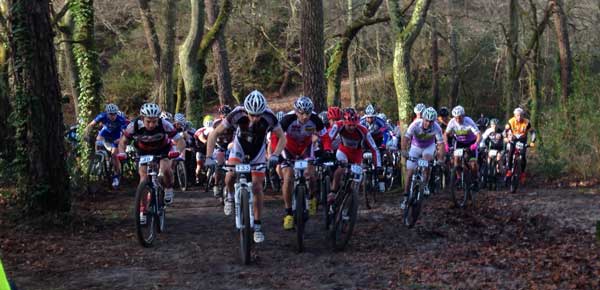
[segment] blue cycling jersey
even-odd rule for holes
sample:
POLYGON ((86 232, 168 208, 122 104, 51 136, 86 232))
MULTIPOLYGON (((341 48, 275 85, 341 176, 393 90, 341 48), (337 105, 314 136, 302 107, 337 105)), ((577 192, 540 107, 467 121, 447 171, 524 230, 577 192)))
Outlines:
POLYGON ((360 122, 360 124, 367 128, 369 132, 379 147, 382 144, 386 144, 390 136, 389 128, 386 122, 382 118, 375 116, 373 118, 373 122, 369 123, 367 121, 367 116, 362 116, 360 122))
POLYGON ((110 120, 107 113, 106 112, 102 112, 93 120, 97 123, 102 123, 103 125, 103 130, 108 131, 108 133, 112 135, 113 134, 119 133, 127 127, 127 123, 124 117, 117 115, 116 119, 113 121, 110 120))

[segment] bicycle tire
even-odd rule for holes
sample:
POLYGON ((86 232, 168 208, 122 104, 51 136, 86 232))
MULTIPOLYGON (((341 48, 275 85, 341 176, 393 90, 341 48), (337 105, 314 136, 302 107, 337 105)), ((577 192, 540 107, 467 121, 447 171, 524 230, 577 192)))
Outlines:
POLYGON ((305 211, 307 207, 305 198, 306 196, 306 187, 300 183, 295 189, 294 195, 295 201, 296 206, 294 216, 296 233, 297 243, 297 248, 298 252, 304 252, 304 245, 305 223, 305 211))
POLYGON ((242 215, 242 227, 239 231, 240 246, 240 250, 241 260, 244 265, 250 264, 251 257, 252 237, 252 231, 250 221, 249 195, 249 193, 246 189, 242 188, 240 194, 240 203, 242 215))
POLYGON ((336 208, 333 226, 331 230, 331 238, 332 246, 335 251, 341 251, 345 249, 351 237, 357 217, 358 209, 358 185, 351 186, 352 190, 350 192, 346 191, 342 191, 345 193, 339 202, 336 202, 336 208), (347 222, 344 222, 344 210, 346 210, 346 215, 348 213, 347 222))
POLYGON ((510 189, 511 193, 516 193, 517 190, 519 185, 519 179, 521 172, 521 157, 516 157, 513 163, 513 165, 514 171, 513 169, 510 185, 510 189))
POLYGON ((467 207, 468 203, 469 199, 470 200, 474 203, 474 199, 472 187, 472 181, 473 177, 471 175, 471 170, 472 169, 468 168, 465 170, 463 170, 462 182, 463 184, 463 198, 461 204, 461 208, 463 208, 467 207))
POLYGON ((176 165, 176 169, 177 179, 179 187, 182 191, 186 191, 187 189, 187 175, 184 162, 182 161, 177 161, 176 165))
POLYGON ((416 223, 420 214, 422 200, 419 197, 419 193, 422 197, 422 187, 418 184, 413 186, 413 191, 409 193, 409 197, 407 202, 407 206, 403 213, 403 217, 404 223, 408 228, 412 228, 416 223))
POLYGON ((136 190, 135 202, 133 212, 136 229, 136 235, 139 242, 143 247, 151 247, 157 235, 157 224, 156 213, 155 211, 157 207, 152 188, 148 181, 139 184, 136 190), (145 226, 141 224, 140 211, 143 210, 146 220, 145 226), (146 229, 148 231, 147 234, 143 231, 146 229))
POLYGON ((454 167, 450 170, 449 178, 450 182, 450 192, 451 200, 454 206, 455 207, 459 207, 459 203, 457 198, 456 197, 458 193, 457 173, 457 169, 458 168, 454 167))

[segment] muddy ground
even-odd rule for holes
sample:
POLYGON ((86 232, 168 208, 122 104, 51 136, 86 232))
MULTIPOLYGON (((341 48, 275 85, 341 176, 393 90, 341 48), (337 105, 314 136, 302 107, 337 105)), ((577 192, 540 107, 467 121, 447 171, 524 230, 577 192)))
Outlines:
POLYGON ((332 252, 327 243, 321 214, 310 219, 307 226, 306 252, 296 253, 294 232, 285 232, 281 227, 283 203, 278 195, 268 195, 263 226, 267 240, 255 248, 254 262, 248 266, 240 265, 237 238, 233 218, 225 216, 218 202, 209 194, 193 188, 190 192, 176 193, 175 205, 168 210, 167 233, 160 235, 153 248, 142 248, 135 239, 132 213, 133 189, 78 198, 75 205, 77 216, 64 225, 54 226, 26 223, 9 218, 7 210, 0 214, 0 251, 7 271, 21 290, 42 289, 257 289, 600 289, 600 252, 594 236, 596 221, 600 220, 600 189, 557 189, 525 188, 518 194, 509 194, 503 191, 480 193, 477 207, 468 209, 453 209, 446 194, 436 194, 426 201, 423 214, 414 229, 408 229, 401 224, 398 193, 387 193, 374 209, 368 210, 361 204, 358 221, 349 246, 344 252, 332 252))

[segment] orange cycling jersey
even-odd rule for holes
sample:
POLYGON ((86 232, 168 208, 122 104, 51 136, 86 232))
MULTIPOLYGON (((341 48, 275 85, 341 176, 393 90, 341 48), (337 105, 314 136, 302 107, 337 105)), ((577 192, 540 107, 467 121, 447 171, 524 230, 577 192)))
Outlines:
POLYGON ((530 123, 528 119, 523 118, 522 117, 520 122, 517 122, 516 117, 512 117, 508 122, 509 125, 513 135, 522 136, 524 137, 532 128, 530 123))

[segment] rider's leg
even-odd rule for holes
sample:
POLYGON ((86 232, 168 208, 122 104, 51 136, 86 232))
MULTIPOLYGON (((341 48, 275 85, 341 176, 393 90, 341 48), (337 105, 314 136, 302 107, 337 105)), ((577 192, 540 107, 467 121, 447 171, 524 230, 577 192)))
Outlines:
POLYGON ((171 160, 165 158, 160 161, 160 170, 161 174, 163 177, 163 184, 166 189, 172 189, 173 185, 173 181, 172 164, 171 160))

